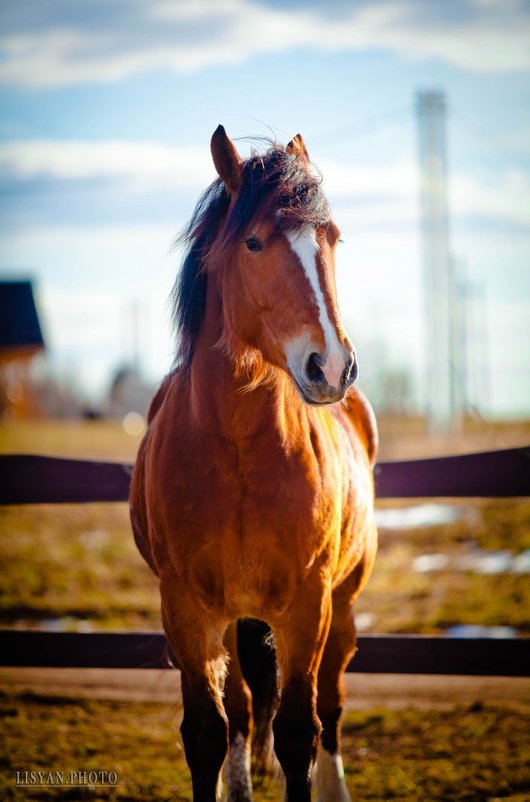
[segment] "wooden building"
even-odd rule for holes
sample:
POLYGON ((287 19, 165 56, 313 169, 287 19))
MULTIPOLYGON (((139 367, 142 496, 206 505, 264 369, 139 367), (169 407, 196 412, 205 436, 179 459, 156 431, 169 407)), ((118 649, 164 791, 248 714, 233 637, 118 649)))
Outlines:
POLYGON ((34 296, 32 282, 28 280, 14 280, 12 281, 0 281, 0 415, 9 414, 17 418, 29 417, 40 412, 38 401, 32 391, 30 375, 30 366, 33 359, 44 352, 45 346, 34 296))

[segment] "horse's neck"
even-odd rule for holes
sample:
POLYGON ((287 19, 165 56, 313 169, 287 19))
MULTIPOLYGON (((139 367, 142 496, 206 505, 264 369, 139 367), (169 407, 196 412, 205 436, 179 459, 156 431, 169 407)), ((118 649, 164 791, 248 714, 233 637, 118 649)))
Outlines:
POLYGON ((234 360, 219 343, 222 336, 223 309, 221 297, 214 286, 209 286, 204 320, 196 342, 191 367, 191 404, 197 420, 231 439, 245 439, 257 432, 274 432, 283 440, 300 424, 300 403, 291 385, 290 380, 283 371, 274 369, 265 382, 250 391, 246 387, 248 380, 245 376, 237 377, 234 360))

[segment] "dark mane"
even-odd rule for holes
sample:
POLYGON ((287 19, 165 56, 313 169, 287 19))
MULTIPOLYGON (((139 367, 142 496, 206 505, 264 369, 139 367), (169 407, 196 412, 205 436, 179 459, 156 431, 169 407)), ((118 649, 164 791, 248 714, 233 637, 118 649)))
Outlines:
POLYGON ((228 259, 239 244, 253 218, 258 214, 270 215, 280 211, 279 226, 285 231, 307 224, 314 226, 323 225, 330 219, 329 206, 321 188, 321 178, 312 171, 309 164, 283 147, 274 145, 264 155, 252 155, 243 165, 241 185, 235 202, 229 213, 230 195, 220 179, 215 180, 201 197, 190 221, 176 242, 185 245, 187 252, 172 292, 173 321, 179 340, 177 363, 183 366, 190 363, 205 309, 208 268, 212 262, 228 259))
POLYGON ((177 364, 186 365, 191 361, 193 346, 203 318, 206 299, 207 275, 205 267, 208 254, 218 233, 230 203, 230 195, 221 180, 217 179, 202 195, 188 224, 178 238, 176 244, 187 246, 187 252, 171 294, 173 324, 178 338, 177 364))

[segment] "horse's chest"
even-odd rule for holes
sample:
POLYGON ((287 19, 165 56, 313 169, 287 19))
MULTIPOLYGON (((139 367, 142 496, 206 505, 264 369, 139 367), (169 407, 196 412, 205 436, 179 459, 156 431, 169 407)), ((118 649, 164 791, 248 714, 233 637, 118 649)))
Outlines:
POLYGON ((243 548, 245 541, 259 535, 268 538, 276 537, 291 542, 301 534, 307 543, 311 542, 313 530, 316 537, 321 538, 323 528, 336 525, 341 501, 341 478, 337 459, 331 459, 325 464, 319 462, 312 451, 290 452, 274 444, 249 443, 247 447, 237 447, 229 442, 211 441, 187 454, 181 452, 179 462, 175 467, 172 485, 166 489, 166 497, 170 502, 175 525, 182 532, 200 539, 229 532, 239 536, 243 548))
POLYGON ((273 454, 267 459, 242 458, 240 453, 237 460, 228 460, 206 475, 201 504, 193 489, 189 489, 189 510, 180 515, 178 525, 185 541, 184 551, 179 550, 179 559, 198 597, 207 606, 213 603, 224 606, 230 617, 280 615, 330 540, 336 540, 340 529, 340 512, 336 501, 337 495, 330 492, 328 502, 323 502, 322 480, 315 465, 307 464, 304 459, 287 455, 285 459, 273 454))
POLYGON ((169 444, 154 459, 162 459, 165 452, 167 483, 158 482, 149 506, 155 513, 156 551, 158 562, 168 564, 193 587, 196 596, 205 606, 224 605, 231 617, 260 616, 267 609, 281 613, 311 570, 319 565, 334 565, 338 559, 344 507, 344 456, 338 449, 325 451, 311 448, 285 449, 280 442, 264 444, 255 439, 239 446, 213 438, 198 443, 196 437, 187 449, 184 435, 179 438, 178 458, 169 444))

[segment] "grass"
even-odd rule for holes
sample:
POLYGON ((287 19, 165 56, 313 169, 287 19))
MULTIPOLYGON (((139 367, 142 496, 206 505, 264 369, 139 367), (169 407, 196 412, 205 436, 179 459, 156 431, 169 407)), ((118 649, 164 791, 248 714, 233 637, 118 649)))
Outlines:
MULTIPOLYGON (((48 799, 67 800, 79 799, 145 802, 153 800, 191 801, 190 782, 179 734, 180 712, 177 708, 162 704, 86 701, 25 695, 0 697, 0 716, 2 720, 0 735, 0 799, 19 801, 48 799), (119 777, 117 787, 112 789, 86 790, 16 788, 16 770, 21 771, 115 771, 119 777)), ((524 712, 476 705, 445 711, 395 711, 376 709, 361 713, 350 713, 345 717, 343 743, 347 784, 353 799, 378 802, 406 802, 458 800, 472 802, 500 799, 522 802, 530 791, 530 733, 524 712)), ((280 799, 279 787, 271 780, 256 791, 255 802, 280 799)))
POLYGON ((74 629, 80 625, 97 629, 127 629, 158 628, 160 619, 157 581, 137 552, 132 536, 126 504, 90 504, 86 505, 49 505, 0 507, 0 529, 4 535, 0 540, 0 562, 5 566, 0 576, 0 620, 5 626, 21 620, 26 626, 38 623, 44 619, 63 619, 62 627, 74 629))
POLYGON ((141 437, 128 435, 118 421, 69 421, 47 420, 11 421, 1 420, 0 425, 0 453, 25 453, 74 458, 120 461, 134 461, 141 437))
MULTIPOLYGON (((157 582, 137 552, 131 533, 127 504, 106 504, 52 505, 15 506, 0 508, 0 563, 4 568, 0 576, 0 623, 6 627, 15 623, 32 627, 44 621, 60 619, 61 628, 124 629, 160 628, 160 619, 157 582)), ((57 456, 134 462, 140 438, 127 434, 119 423, 104 421, 78 422, 74 420, 0 423, 0 453, 38 453, 57 456)))
POLYGON ((526 574, 481 575, 469 571, 460 573, 447 570, 423 574, 412 571, 414 557, 427 553, 442 553, 453 558, 478 548, 487 552, 503 549, 518 554, 530 548, 530 501, 524 499, 474 500, 459 502, 463 512, 462 518, 454 523, 395 532, 385 530, 380 533, 380 546, 373 574, 357 605, 357 612, 369 613, 375 618, 370 630, 375 632, 438 633, 450 625, 512 626, 524 634, 530 634, 530 586, 526 574))
POLYGON ((501 710, 476 704, 470 707, 460 707, 447 711, 403 711, 373 710, 368 713, 346 715, 343 730, 347 765, 346 774, 349 787, 357 799, 407 802, 453 800, 477 802, 499 798, 523 801, 530 789, 530 735, 523 712, 501 710))
POLYGON ((70 799, 149 800, 190 799, 185 761, 176 746, 178 734, 175 711, 163 705, 131 704, 78 700, 74 701, 27 695, 23 697, 4 697, 1 701, 2 726, 1 730, 2 782, 0 797, 6 800, 47 799, 70 799), (117 790, 104 789, 94 792, 44 789, 16 788, 16 770, 39 770, 66 771, 115 771, 120 779, 117 790))

